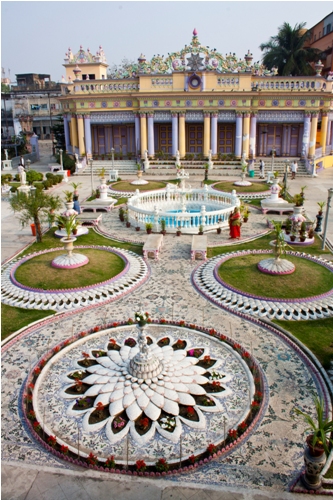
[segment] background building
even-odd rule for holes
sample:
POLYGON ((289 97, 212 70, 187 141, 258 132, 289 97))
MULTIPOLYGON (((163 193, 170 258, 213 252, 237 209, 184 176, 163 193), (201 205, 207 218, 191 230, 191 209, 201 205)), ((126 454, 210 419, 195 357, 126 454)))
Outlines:
POLYGON ((67 151, 88 156, 109 154, 113 148, 120 155, 136 154, 143 157, 146 150, 151 158, 158 152, 175 156, 178 150, 181 158, 190 155, 208 157, 210 150, 213 157, 230 153, 237 158, 245 157, 268 156, 274 151, 278 157, 313 157, 333 153, 333 120, 332 81, 321 76, 322 64, 316 64, 316 75, 304 77, 276 77, 276 70, 268 71, 259 63, 254 63, 250 51, 241 61, 235 54, 223 55, 214 49, 201 45, 194 29, 191 42, 178 52, 162 56, 155 56, 149 61, 141 54, 136 63, 124 65, 106 78, 106 58, 101 48, 95 57, 81 48, 74 56, 70 49, 65 58, 66 78, 61 85, 61 100, 63 110, 67 151))
POLYGON ((323 54, 322 62, 325 64, 322 70, 322 73, 324 77, 328 76, 329 72, 333 72, 333 12, 328 15, 322 20, 311 28, 312 35, 308 45, 312 48, 320 50, 323 54))

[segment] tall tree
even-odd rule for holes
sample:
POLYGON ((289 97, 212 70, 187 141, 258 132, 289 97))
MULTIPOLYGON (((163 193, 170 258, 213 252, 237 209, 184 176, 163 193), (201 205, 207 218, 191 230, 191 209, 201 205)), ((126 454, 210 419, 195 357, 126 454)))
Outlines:
POLYGON ((59 196, 51 196, 38 189, 37 189, 34 194, 27 194, 19 192, 9 200, 12 210, 19 213, 19 219, 23 227, 28 225, 32 220, 36 227, 36 242, 42 242, 42 234, 41 223, 43 218, 46 218, 50 211, 51 210, 56 210, 60 208, 62 204, 59 196))
POLYGON ((315 73, 310 63, 319 59, 320 55, 320 50, 304 46, 311 37, 311 31, 304 29, 306 23, 297 23, 293 29, 286 21, 283 25, 278 28, 278 34, 270 38, 269 42, 260 44, 260 49, 264 52, 263 63, 269 70, 274 66, 278 68, 278 74, 282 76, 290 75, 294 76, 311 75, 315 73))

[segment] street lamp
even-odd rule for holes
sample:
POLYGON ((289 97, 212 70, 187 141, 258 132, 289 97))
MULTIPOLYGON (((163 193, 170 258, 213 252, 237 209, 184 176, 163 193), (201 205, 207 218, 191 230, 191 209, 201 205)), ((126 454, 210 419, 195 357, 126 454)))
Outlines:
POLYGON ((27 168, 26 169, 27 171, 31 169, 30 168, 31 161, 29 158, 26 163, 27 163, 27 168))
POLYGON ((60 159, 61 170, 63 170, 63 155, 62 157, 63 153, 63 150, 61 149, 59 149, 60 159))
POLYGON ((114 170, 114 155, 115 149, 113 148, 111 148, 112 160, 112 170, 114 170))
POLYGON ((287 188, 288 177, 289 165, 289 161, 287 158, 285 165, 284 182, 284 191, 285 195, 284 196, 286 200, 287 188))
POLYGON ((93 196, 94 187, 93 184, 93 160, 91 157, 89 160, 89 163, 91 171, 91 195, 93 196))
POLYGON ((272 157, 271 170, 272 174, 274 171, 274 158, 276 151, 273 146, 272 153, 272 157))
POLYGON ((324 229, 322 246, 322 250, 324 250, 325 249, 326 237, 328 221, 328 217, 329 213, 331 199, 333 195, 333 188, 331 188, 327 190, 329 191, 328 192, 327 207, 325 216, 324 229))

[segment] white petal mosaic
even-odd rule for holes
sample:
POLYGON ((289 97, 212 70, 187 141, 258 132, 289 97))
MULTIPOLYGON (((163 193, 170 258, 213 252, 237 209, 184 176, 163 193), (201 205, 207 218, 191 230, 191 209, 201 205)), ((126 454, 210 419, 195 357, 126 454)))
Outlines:
POLYGON ((36 382, 33 399, 37 419, 47 434, 59 437, 75 454, 78 450, 84 454, 93 448, 101 460, 113 454, 118 463, 124 463, 126 453, 130 453, 131 463, 139 458, 153 464, 163 449, 163 455, 170 463, 179 461, 180 445, 184 456, 198 455, 204 452, 210 443, 218 444, 222 442, 230 429, 235 429, 249 414, 255 391, 253 376, 247 364, 239 353, 226 343, 195 330, 175 326, 149 325, 144 333, 147 339, 146 352, 149 366, 156 366, 156 359, 161 367, 160 375, 150 378, 139 378, 131 373, 133 362, 139 363, 142 352, 142 345, 139 350, 135 339, 139 340, 137 326, 123 326, 98 332, 78 340, 60 351, 46 364, 36 382))

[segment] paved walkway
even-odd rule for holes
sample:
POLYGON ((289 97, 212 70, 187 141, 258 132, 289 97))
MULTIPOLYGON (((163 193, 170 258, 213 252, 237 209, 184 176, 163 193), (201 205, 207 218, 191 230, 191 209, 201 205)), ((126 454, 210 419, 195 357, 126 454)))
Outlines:
MULTIPOLYGON (((320 375, 309 360, 305 360, 292 344, 263 325, 257 325, 220 309, 197 293, 191 285, 190 274, 197 264, 190 260, 190 236, 177 237, 169 234, 158 262, 150 261, 151 279, 139 289, 107 306, 91 306, 88 313, 81 311, 62 314, 27 329, 10 345, 3 347, 2 364, 3 376, 2 397, 2 498, 15 500, 120 499, 158 499, 165 500, 202 499, 245 500, 288 499, 295 496, 287 492, 288 484, 299 475, 303 462, 304 422, 300 419, 292 420, 291 411, 296 404, 311 408, 310 390, 324 391, 320 375), (180 319, 203 326, 208 325, 231 337, 253 353, 263 368, 270 391, 269 406, 260 427, 242 445, 223 461, 217 459, 189 474, 169 477, 163 480, 149 480, 111 475, 70 466, 49 454, 32 439, 23 425, 17 402, 21 397, 22 384, 31 368, 49 347, 67 338, 71 331, 77 332, 99 325, 132 316, 134 311, 141 307, 149 311, 154 318, 180 319)), ((102 217, 105 230, 127 237, 136 233, 125 228, 109 215, 102 217)), ((318 190, 322 201, 330 183, 321 189, 319 179, 309 179, 307 184, 318 190)), ((6 229, 16 237, 11 249, 19 250, 22 241, 17 241, 17 227, 8 224, 6 229)), ((90 193, 89 180, 80 176, 84 185, 80 190, 81 199, 90 193)), ((322 173, 327 180, 332 181, 333 170, 322 173)), ((315 211, 318 198, 314 197, 308 206, 315 211)), ((257 232, 249 225, 245 229, 249 234, 257 232)), ((252 222, 265 227, 264 220, 256 222, 256 216, 252 222)), ((297 178, 291 189, 299 190, 297 178)), ((61 186, 55 189, 59 194, 65 189, 61 186)), ((145 238, 141 232, 136 238, 145 238)), ((222 240, 228 236, 222 233, 222 240)), ((330 234, 333 242, 333 230, 330 234)), ((215 233, 212 238, 219 238, 215 233)))

